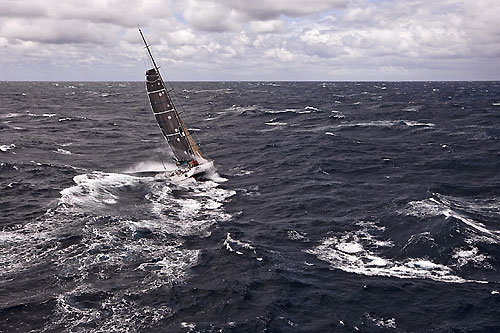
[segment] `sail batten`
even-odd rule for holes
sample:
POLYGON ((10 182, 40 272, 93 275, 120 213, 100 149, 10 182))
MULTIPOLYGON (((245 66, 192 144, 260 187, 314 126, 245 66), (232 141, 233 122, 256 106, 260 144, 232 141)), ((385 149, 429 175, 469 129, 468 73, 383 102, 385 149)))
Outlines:
POLYGON ((190 135, 179 116, 173 103, 155 67, 146 71, 146 84, 148 95, 153 112, 164 137, 171 148, 177 161, 181 163, 190 161, 195 159, 194 150, 191 144, 190 135))
POLYGON ((168 110, 160 112, 154 113, 156 115, 160 115, 162 114, 174 112, 174 111, 175 110, 172 109, 168 110))
POLYGON ((148 44, 141 30, 139 29, 141 35, 152 63, 153 68, 146 71, 146 85, 147 93, 153 113, 164 137, 171 148, 176 159, 179 164, 196 165, 207 162, 193 138, 179 115, 160 74, 159 69, 153 57, 148 44))
POLYGON ((159 89, 159 90, 148 92, 148 95, 151 94, 162 92, 167 90, 163 89, 159 89))

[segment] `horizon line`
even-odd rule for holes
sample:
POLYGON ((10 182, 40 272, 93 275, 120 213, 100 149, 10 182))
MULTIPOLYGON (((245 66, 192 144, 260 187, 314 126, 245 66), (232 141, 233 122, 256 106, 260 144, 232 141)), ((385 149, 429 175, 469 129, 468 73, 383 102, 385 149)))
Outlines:
MULTIPOLYGON (((500 82, 500 79, 494 79, 492 80, 169 80, 166 82, 500 82)), ((44 82, 48 83, 67 82, 121 82, 139 82, 143 83, 143 80, 4 80, 0 79, 0 82, 44 82)))

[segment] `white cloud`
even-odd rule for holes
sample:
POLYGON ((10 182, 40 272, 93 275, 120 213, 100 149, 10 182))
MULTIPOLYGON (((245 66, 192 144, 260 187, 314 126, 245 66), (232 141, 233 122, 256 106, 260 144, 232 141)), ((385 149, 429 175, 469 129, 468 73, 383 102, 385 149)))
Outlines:
POLYGON ((197 36, 189 29, 181 29, 183 30, 179 30, 171 32, 167 32, 165 35, 167 36, 167 40, 171 46, 186 45, 193 44, 197 44, 198 42, 197 36))
POLYGON ((311 0, 306 3, 296 0, 175 0, 94 0, 84 1, 28 0, 24 1, 0 0, 0 79, 122 79, 141 80, 143 69, 141 40, 136 27, 140 25, 151 43, 157 60, 174 75, 171 79, 291 79, 348 80, 371 79, 385 80, 398 79, 500 79, 500 3, 496 0, 444 0, 439 2, 428 0, 354 0, 311 0), (69 68, 62 77, 59 68, 69 68))
POLYGON ((212 1, 188 0, 188 5, 183 14, 188 23, 198 30, 203 30, 212 32, 233 31, 237 30, 238 26, 237 22, 238 18, 238 13, 230 8, 225 7, 220 3, 212 1))
POLYGON ((464 38, 467 45, 474 55, 484 57, 500 58, 500 2, 493 0, 465 0, 464 10, 465 14, 464 21, 464 38))
POLYGON ((275 20, 261 21, 251 21, 250 24, 250 30, 254 33, 277 33, 284 32, 285 30, 285 24, 283 20, 277 19, 273 19, 275 20))
POLYGON ((288 62, 293 61, 295 57, 294 56, 290 51, 284 48, 274 48, 276 49, 272 49, 266 50, 265 55, 267 58, 276 59, 282 62, 288 62))

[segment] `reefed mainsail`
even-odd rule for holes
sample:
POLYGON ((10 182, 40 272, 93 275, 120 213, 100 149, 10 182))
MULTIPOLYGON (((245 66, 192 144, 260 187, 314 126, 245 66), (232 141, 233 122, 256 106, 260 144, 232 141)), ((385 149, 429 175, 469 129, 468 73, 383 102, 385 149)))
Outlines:
POLYGON ((187 179, 191 177, 198 178, 214 170, 214 166, 213 161, 207 160, 203 155, 196 144, 181 118, 170 96, 148 45, 141 30, 138 29, 145 44, 153 66, 153 68, 146 71, 146 84, 147 92, 153 113, 159 126, 173 153, 178 166, 177 170, 171 174, 172 179, 187 179))
POLYGON ((183 124, 167 91, 162 79, 158 74, 157 70, 154 68, 146 71, 146 84, 148 95, 155 117, 162 132, 173 152, 178 162, 190 161, 195 159, 195 148, 194 150, 189 141, 189 133, 183 124))

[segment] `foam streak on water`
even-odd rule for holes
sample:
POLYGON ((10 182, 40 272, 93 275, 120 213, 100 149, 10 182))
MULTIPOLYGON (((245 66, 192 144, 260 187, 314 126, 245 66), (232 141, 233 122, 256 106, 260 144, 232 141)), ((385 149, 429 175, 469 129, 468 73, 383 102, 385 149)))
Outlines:
POLYGON ((216 171, 201 181, 172 181, 167 175, 176 165, 152 115, 143 82, 0 82, 0 332, 500 332, 500 127, 499 82, 176 82, 168 89, 182 102, 181 115, 205 155, 214 161, 216 171))
POLYGON ((373 228, 371 224, 359 223, 362 228, 355 232, 349 232, 344 234, 339 237, 332 236, 323 240, 321 244, 306 252, 318 256, 318 258, 327 262, 335 269, 339 269, 347 272, 372 276, 382 276, 404 278, 431 279, 437 281, 459 283, 467 282, 468 281, 455 275, 452 269, 444 265, 438 264, 424 258, 407 258, 402 261, 391 260, 379 255, 376 250, 382 247, 390 247, 394 245, 389 241, 382 241, 371 235, 369 230, 373 228))
MULTIPOLYGON (((171 186, 165 178, 161 183, 150 177, 137 177, 123 174, 95 172, 76 176, 74 180, 76 185, 63 189, 56 208, 48 211, 36 221, 27 224, 15 231, 1 232, 0 237, 2 243, 0 264, 2 277, 9 280, 22 273, 42 269, 48 260, 61 288, 52 292, 56 300, 54 321, 45 328, 49 330, 64 328, 70 330, 88 326, 94 332, 115 331, 135 331, 158 321, 171 313, 168 307, 151 307, 129 297, 135 293, 146 294, 163 287, 182 282, 186 277, 189 269, 197 264, 200 249, 185 249, 182 235, 205 237, 210 234, 209 228, 216 223, 228 220, 230 216, 223 212, 222 204, 232 193, 218 188, 216 183, 211 182, 187 184, 186 194, 179 198, 173 198, 171 186), (87 305, 79 299, 97 296, 98 303, 87 305), (124 199, 134 208, 127 212, 120 208, 124 199), (123 271, 129 271, 129 278, 116 280, 123 271), (135 196, 133 189, 138 190, 144 194, 135 196)), ((21 300, 6 300, 8 304, 15 304, 21 300)))

